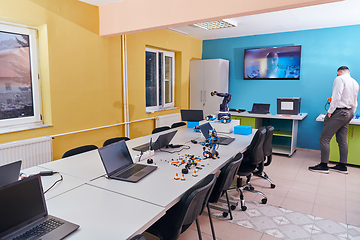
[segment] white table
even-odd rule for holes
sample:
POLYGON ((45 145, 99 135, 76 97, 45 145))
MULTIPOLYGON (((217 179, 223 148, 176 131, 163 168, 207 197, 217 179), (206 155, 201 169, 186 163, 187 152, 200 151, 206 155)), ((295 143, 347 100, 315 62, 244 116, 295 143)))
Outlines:
MULTIPOLYGON (((289 156, 290 157, 296 150, 297 141, 298 123, 299 121, 304 119, 307 115, 307 113, 301 113, 297 115, 275 114, 276 115, 268 114, 257 114, 246 112, 237 113, 239 112, 230 111, 231 115, 234 116, 244 117, 255 118, 255 128, 257 129, 262 126, 262 119, 272 119, 287 120, 291 120, 292 122, 292 127, 291 131, 287 131, 279 130, 275 129, 274 134, 274 136, 290 137, 291 141, 290 146, 286 146, 278 145, 273 144, 273 151, 274 153, 285 154, 289 156)), ((241 120, 240 123, 241 125, 241 120)))
POLYGON ((155 205, 106 190, 85 184, 77 188, 46 201, 49 214, 59 217, 76 224, 80 225, 79 229, 65 238, 67 239, 84 239, 88 240, 92 239, 96 240, 101 239, 128 239, 135 235, 142 233, 165 214, 165 209, 155 205))
MULTIPOLYGON (((86 181, 82 180, 82 179, 65 174, 60 172, 63 177, 63 180, 55 185, 46 193, 45 194, 45 199, 48 200, 59 195, 78 187, 86 183, 86 181)), ((51 176, 42 176, 41 179, 42 184, 44 192, 58 180, 62 178, 60 176, 59 174, 55 174, 51 176)), ((44 168, 37 166, 29 168, 28 168, 21 171, 21 173, 25 173, 27 176, 40 173, 41 171, 45 171, 49 170, 44 168)))
MULTIPOLYGON (((23 171, 28 174, 35 173, 47 169, 59 172, 64 175, 64 181, 52 189, 45 195, 49 213, 80 225, 80 229, 66 238, 69 239, 127 239, 144 231, 164 215, 167 209, 174 205, 181 198, 182 194, 208 174, 217 172, 229 159, 240 151, 244 151, 251 141, 256 130, 249 136, 229 134, 237 139, 228 146, 220 145, 218 150, 220 154, 220 159, 208 159, 201 162, 206 166, 198 172, 198 177, 192 177, 192 172, 186 175, 186 181, 174 180, 175 173, 180 173, 184 166, 176 167, 170 164, 171 160, 187 153, 202 157, 202 145, 188 142, 192 139, 203 140, 202 134, 183 127, 175 129, 179 131, 174 138, 172 144, 186 144, 192 147, 188 150, 184 150, 178 154, 172 154, 155 150, 154 161, 159 168, 137 183, 133 183, 115 180, 110 180, 104 177, 105 171, 97 149, 92 151, 40 165, 23 171)), ((134 153, 131 147, 148 142, 150 136, 126 141, 130 151, 134 153)), ((58 175, 48 177, 42 177, 44 189, 52 184, 58 175)), ((166 150, 170 151, 179 150, 175 148, 166 150)))
POLYGON ((45 168, 51 170, 67 174, 84 180, 89 181, 96 178, 106 174, 106 173, 97 149, 91 151, 69 157, 62 159, 39 165, 39 167, 45 168))
MULTIPOLYGON (((176 167, 170 164, 172 160, 187 153, 193 155, 202 157, 202 146, 199 144, 192 144, 190 150, 185 150, 179 153, 171 154, 157 151, 153 157, 154 162, 158 167, 158 169, 147 176, 143 179, 136 183, 132 183, 128 182, 108 179, 105 177, 98 178, 90 182, 89 184, 113 191, 127 196, 155 204, 163 207, 167 210, 177 202, 185 191, 190 188, 198 182, 204 177, 219 170, 230 158, 246 148, 252 140, 253 134, 247 136, 231 134, 231 136, 236 138, 236 140, 227 146, 221 145, 218 150, 220 154, 220 159, 208 159, 201 161, 205 166, 202 170, 198 171, 198 177, 193 177, 191 172, 185 175, 186 181, 174 180, 175 173, 178 173, 181 177, 181 171, 185 166, 176 167)), ((170 152, 177 149, 169 149, 170 152)), ((197 139, 201 139, 199 135, 197 139)), ((255 134, 256 130, 253 131, 255 134)))

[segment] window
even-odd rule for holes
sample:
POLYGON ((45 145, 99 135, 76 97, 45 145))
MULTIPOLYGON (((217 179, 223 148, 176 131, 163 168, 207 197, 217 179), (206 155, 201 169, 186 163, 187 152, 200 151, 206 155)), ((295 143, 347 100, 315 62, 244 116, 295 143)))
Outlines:
POLYGON ((6 127, 27 124, 31 124, 41 122, 41 111, 39 77, 38 69, 37 46, 37 30, 17 25, 0 24, 0 127, 6 127))
POLYGON ((160 110, 165 108, 174 107, 174 68, 175 64, 174 57, 174 52, 170 52, 166 51, 147 48, 146 51, 146 81, 145 79, 146 87, 146 111, 149 112, 160 110))

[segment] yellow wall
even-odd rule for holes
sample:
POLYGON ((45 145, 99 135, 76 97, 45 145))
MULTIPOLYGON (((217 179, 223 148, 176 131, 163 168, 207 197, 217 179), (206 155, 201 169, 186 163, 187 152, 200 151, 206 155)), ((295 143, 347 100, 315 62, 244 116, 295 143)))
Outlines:
MULTIPOLYGON (((130 121, 139 119, 150 118, 156 116, 175 113, 179 112, 179 109, 175 109, 152 113, 146 113, 145 84, 145 47, 161 49, 175 52, 175 107, 188 108, 189 104, 189 61, 193 59, 201 59, 202 51, 202 41, 191 37, 168 30, 155 30, 146 32, 131 34, 127 35, 127 46, 128 56, 127 60, 129 96, 130 121)), ((154 120, 140 123, 131 123, 130 128, 131 138, 137 137, 150 134, 154 126, 154 120)))
MULTIPOLYGON (((4 134, 0 134, 0 143, 43 136, 49 136, 124 122, 123 115, 121 37, 100 37, 98 33, 99 25, 98 8, 75 0, 0 0, 0 20, 39 27, 40 61, 41 85, 44 122, 54 126, 45 128, 4 134)), ((202 41, 167 30, 155 31, 128 35, 128 69, 130 116, 130 120, 134 120, 178 112, 179 110, 171 110, 150 114, 145 114, 145 46, 151 46, 176 51, 176 71, 176 106, 188 108, 189 64, 190 59, 201 59, 202 41)), ((53 140, 53 153, 54 159, 59 159, 66 150, 85 144, 94 144, 101 147, 104 140, 117 136, 124 136, 124 126, 119 126, 58 137, 53 140)), ((154 120, 131 124, 130 137, 133 138, 150 133, 154 126, 154 120)))

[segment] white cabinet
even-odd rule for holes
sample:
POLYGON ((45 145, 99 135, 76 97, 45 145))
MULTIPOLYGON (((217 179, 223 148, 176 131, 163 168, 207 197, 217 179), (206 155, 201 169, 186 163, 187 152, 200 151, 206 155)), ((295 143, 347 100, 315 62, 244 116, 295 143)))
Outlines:
POLYGON ((209 95, 212 91, 216 91, 222 93, 228 93, 229 60, 217 59, 210 59, 208 60, 194 60, 190 61, 190 109, 203 110, 204 116, 211 114, 217 114, 220 108, 220 104, 222 103, 223 99, 222 97, 214 96, 209 95))

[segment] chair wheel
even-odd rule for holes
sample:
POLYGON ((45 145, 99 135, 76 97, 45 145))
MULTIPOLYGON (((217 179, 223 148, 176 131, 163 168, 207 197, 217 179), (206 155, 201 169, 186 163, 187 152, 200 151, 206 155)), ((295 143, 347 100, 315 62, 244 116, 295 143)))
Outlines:
POLYGON ((235 205, 231 205, 230 208, 231 210, 235 210, 236 208, 236 206, 235 205))
POLYGON ((266 204, 267 202, 267 198, 265 198, 261 200, 262 205, 263 204, 266 204))
POLYGON ((275 188, 277 186, 275 184, 271 184, 271 188, 275 188))
POLYGON ((244 211, 248 210, 247 209, 247 207, 245 206, 241 206, 241 210, 244 211))
POLYGON ((223 218, 224 216, 225 218, 229 215, 228 214, 227 212, 223 212, 222 216, 223 214, 223 218))

